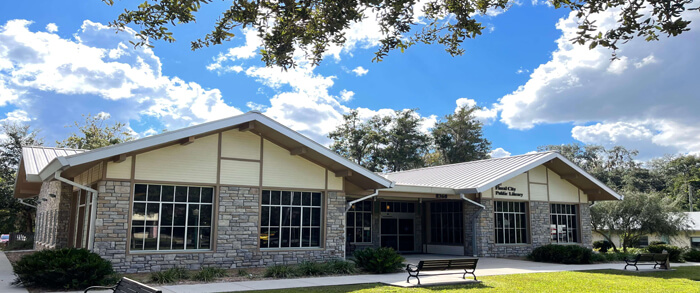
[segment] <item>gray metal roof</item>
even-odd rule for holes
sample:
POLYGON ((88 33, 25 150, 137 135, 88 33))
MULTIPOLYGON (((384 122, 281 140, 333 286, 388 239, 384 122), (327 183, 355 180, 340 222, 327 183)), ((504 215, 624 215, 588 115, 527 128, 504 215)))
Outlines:
POLYGON ((355 180, 363 180, 372 182, 380 188, 387 188, 393 186, 392 182, 379 175, 375 174, 359 165, 341 156, 327 148, 299 133, 258 112, 252 111, 243 114, 159 134, 119 144, 79 153, 77 152, 63 156, 56 156, 46 161, 38 171, 38 181, 44 180, 53 175, 56 171, 88 163, 106 159, 117 155, 130 153, 180 140, 191 136, 195 136, 228 128, 248 122, 254 121, 258 125, 266 128, 275 133, 277 140, 289 140, 300 146, 308 148, 307 156, 313 156, 316 161, 324 161, 331 162, 340 167, 352 170, 354 174, 360 175, 366 179, 358 178, 361 176, 351 176, 355 180))
POLYGON ((397 187, 404 186, 408 187, 413 186, 454 189, 456 193, 479 193, 487 190, 535 167, 555 160, 560 161, 569 170, 581 174, 590 187, 595 187, 617 199, 622 199, 622 196, 618 194, 586 172, 555 151, 548 151, 508 157, 475 161, 416 169, 398 172, 383 174, 388 180, 394 181, 397 187))
POLYGON ((25 171, 27 175, 38 175, 40 171, 44 169, 51 161, 57 157, 63 157, 86 152, 86 150, 79 149, 61 148, 37 146, 22 147, 22 159, 25 171))

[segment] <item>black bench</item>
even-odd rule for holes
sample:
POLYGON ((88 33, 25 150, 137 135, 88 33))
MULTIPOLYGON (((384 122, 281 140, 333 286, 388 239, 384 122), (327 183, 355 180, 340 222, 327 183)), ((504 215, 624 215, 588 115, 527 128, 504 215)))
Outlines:
POLYGON ((626 271, 628 266, 634 266, 638 272, 638 265, 653 265, 653 269, 659 268, 663 267, 665 269, 669 269, 668 266, 669 258, 669 254, 665 253, 652 253, 650 254, 637 254, 634 258, 630 259, 626 258, 623 260, 627 263, 624 268, 626 271))
POLYGON ((412 276, 418 280, 418 285, 420 285, 419 273, 422 271, 456 270, 464 269, 463 278, 466 278, 466 274, 471 274, 476 282, 477 279, 474 273, 477 265, 478 259, 476 258, 469 258, 465 259, 445 259, 425 260, 421 260, 417 265, 407 264, 406 270, 409 275, 407 279, 407 284, 412 276))
POLYGON ((114 286, 109 287, 107 286, 93 286, 85 289, 84 293, 93 290, 111 290, 116 293, 162 293, 162 291, 154 288, 133 280, 124 277, 114 286))

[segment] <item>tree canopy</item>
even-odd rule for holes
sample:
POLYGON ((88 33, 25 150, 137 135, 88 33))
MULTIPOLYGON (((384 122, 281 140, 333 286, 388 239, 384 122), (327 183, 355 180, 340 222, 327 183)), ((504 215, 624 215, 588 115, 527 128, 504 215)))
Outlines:
POLYGON ((432 134, 436 148, 444 164, 449 164, 477 160, 488 159, 491 146, 491 142, 484 137, 482 129, 483 123, 474 118, 474 112, 480 108, 463 106, 459 108, 456 112, 445 116, 444 120, 438 122, 432 130, 432 134))
MULTIPOLYGON (((444 46, 447 53, 453 56, 464 54, 462 43, 466 40, 481 35, 485 27, 479 17, 489 11, 510 8, 515 0, 430 0, 422 7, 418 7, 419 0, 356 0, 352 1, 300 0, 279 1, 271 0, 238 0, 232 2, 230 7, 221 12, 213 28, 199 39, 191 41, 192 51, 207 46, 221 44, 232 39, 237 28, 253 28, 262 39, 261 59, 269 66, 276 65, 285 68, 295 66, 294 54, 297 49, 301 50, 312 64, 320 63, 325 52, 333 45, 342 46, 346 41, 345 32, 354 23, 360 22, 369 17, 376 18, 382 38, 373 60, 381 61, 390 51, 398 49, 402 51, 415 44, 439 44, 444 46)), ((617 49, 619 44, 637 37, 650 41, 659 39, 659 35, 676 36, 689 29, 689 21, 680 14, 684 11, 697 8, 692 6, 692 0, 656 0, 634 1, 598 0, 549 0, 554 8, 575 11, 580 20, 578 35, 570 41, 579 44, 588 44, 590 48, 600 46, 617 49), (620 10, 620 15, 615 27, 603 32, 598 32, 598 27, 592 16, 608 9, 620 10)), ((147 0, 132 9, 126 9, 110 24, 120 29, 132 24, 140 27, 134 45, 151 45, 150 41, 174 42, 175 38, 170 30, 174 26, 195 22, 203 5, 211 4, 213 0, 147 0)), ((115 0, 102 0, 109 5, 113 5, 115 0)))
MULTIPOLYGON (((4 233, 18 231, 32 231, 34 226, 34 209, 28 206, 21 204, 14 196, 14 185, 16 178, 16 174, 21 155, 22 146, 43 145, 43 139, 38 137, 38 132, 31 129, 28 125, 24 125, 17 123, 3 123, 0 127, 2 132, 6 137, 0 141, 0 230, 4 233)), ((26 199, 27 204, 36 204, 36 199, 26 199)))
POLYGON ((67 138, 62 141, 57 141, 56 144, 59 147, 64 147, 78 149, 85 149, 90 150, 99 148, 128 141, 133 140, 133 136, 127 127, 125 123, 120 122, 116 122, 112 124, 107 123, 109 116, 105 115, 89 115, 82 115, 85 120, 81 123, 77 121, 71 127, 75 127, 78 131, 73 133, 67 138))

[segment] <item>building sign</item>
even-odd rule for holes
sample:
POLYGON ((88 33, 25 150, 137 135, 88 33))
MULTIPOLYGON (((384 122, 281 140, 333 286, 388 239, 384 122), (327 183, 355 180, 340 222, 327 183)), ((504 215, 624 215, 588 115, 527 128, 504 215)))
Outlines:
POLYGON ((494 186, 495 195, 506 196, 511 196, 522 197, 525 195, 522 193, 518 193, 516 192, 516 188, 512 187, 503 186, 501 184, 494 186))

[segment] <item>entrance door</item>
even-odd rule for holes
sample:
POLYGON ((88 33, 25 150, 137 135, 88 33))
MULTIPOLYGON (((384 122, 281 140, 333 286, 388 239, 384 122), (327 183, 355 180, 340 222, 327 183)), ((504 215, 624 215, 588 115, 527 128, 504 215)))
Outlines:
POLYGON ((75 209, 74 222, 73 241, 74 247, 79 248, 87 248, 88 238, 88 232, 90 228, 90 212, 91 204, 90 202, 91 198, 89 193, 81 189, 74 194, 77 196, 77 208, 75 209))
POLYGON ((382 217, 381 222, 381 247, 390 247, 399 252, 414 252, 414 219, 410 218, 388 217, 382 217))

